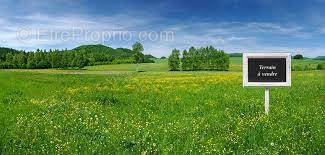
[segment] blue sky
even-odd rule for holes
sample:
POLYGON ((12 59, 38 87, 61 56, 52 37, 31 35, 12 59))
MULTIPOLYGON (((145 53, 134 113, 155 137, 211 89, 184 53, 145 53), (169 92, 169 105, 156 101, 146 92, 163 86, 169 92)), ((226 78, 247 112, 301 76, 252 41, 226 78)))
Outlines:
POLYGON ((301 53, 306 56, 313 57, 325 54, 325 0, 222 0, 191 1, 187 0, 168 0, 164 1, 148 0, 122 0, 116 1, 80 0, 0 0, 0 46, 29 50, 33 50, 37 48, 73 48, 82 44, 104 44, 109 46, 130 48, 135 41, 141 41, 145 48, 145 52, 158 56, 167 56, 173 48, 186 49, 192 46, 198 47, 210 45, 228 52, 284 52, 301 53), (116 32, 128 37, 116 39, 116 32), (164 39, 165 31, 173 36, 169 39, 164 39), (114 37, 108 37, 106 33, 114 33, 114 37))

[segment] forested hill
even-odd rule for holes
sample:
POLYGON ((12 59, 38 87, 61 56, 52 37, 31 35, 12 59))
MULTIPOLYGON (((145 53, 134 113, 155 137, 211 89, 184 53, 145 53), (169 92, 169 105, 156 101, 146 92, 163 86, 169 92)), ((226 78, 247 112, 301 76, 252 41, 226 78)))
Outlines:
POLYGON ((313 59, 317 60, 325 60, 325 56, 319 56, 313 59))
POLYGON ((73 49, 73 50, 80 51, 84 51, 89 54, 90 53, 99 53, 108 54, 114 57, 122 58, 131 57, 135 54, 135 52, 129 49, 124 48, 120 48, 114 49, 113 48, 98 44, 99 45, 83 45, 73 49))
MULTIPOLYGON (((125 48, 118 48, 114 49, 110 47, 105 46, 100 44, 96 45, 83 45, 73 49, 74 50, 80 51, 84 51, 87 53, 106 53, 112 56, 112 57, 119 58, 129 58, 134 56, 135 52, 129 49, 125 48)), ((144 55, 145 59, 145 61, 150 61, 147 59, 157 59, 157 58, 149 54, 145 54, 147 55, 144 55)))
POLYGON ((6 60, 6 55, 9 53, 19 53, 20 51, 10 48, 6 48, 0 47, 0 62, 6 60))
MULTIPOLYGON (((48 50, 50 51, 36 49, 36 51, 26 52, 8 48, 0 48, 0 69, 35 69, 58 68, 81 68, 85 66, 109 64, 134 63, 134 56, 135 52, 129 49, 123 48, 118 48, 116 49, 102 45, 83 45, 78 47, 71 50, 48 50)), ((145 55, 144 59, 144 63, 149 62, 155 62, 145 55)))

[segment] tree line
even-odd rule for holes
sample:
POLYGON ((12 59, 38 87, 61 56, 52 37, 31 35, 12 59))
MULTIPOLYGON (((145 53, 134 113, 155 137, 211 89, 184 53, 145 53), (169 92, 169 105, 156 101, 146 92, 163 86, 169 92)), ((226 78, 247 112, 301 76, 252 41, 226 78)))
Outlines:
POLYGON ((229 70, 229 55, 222 50, 215 49, 214 47, 210 46, 204 48, 203 47, 199 48, 191 47, 188 51, 184 49, 181 56, 180 50, 174 49, 173 49, 171 54, 168 59, 168 61, 169 67, 171 71, 181 71, 179 70, 188 71, 207 70, 211 70, 224 71, 229 70))
POLYGON ((135 51, 127 49, 122 48, 114 49, 107 47, 103 45, 86 45, 70 50, 65 49, 63 50, 54 50, 50 49, 49 51, 37 49, 36 51, 27 52, 25 51, 20 51, 8 48, 0 48, 0 69, 38 69, 61 68, 82 68, 86 66, 109 64, 135 63, 153 63, 154 61, 150 59, 151 55, 144 55, 139 51, 135 51), (137 55, 136 58, 140 57, 139 61, 135 59, 135 55, 137 55))
MULTIPOLYGON (((0 68, 3 69, 36 69, 59 68, 74 68, 76 67, 81 68, 89 64, 91 60, 86 58, 86 55, 82 52, 63 50, 48 50, 50 51, 43 50, 39 50, 39 49, 34 52, 24 52, 26 51, 10 52, 6 53, 2 58, 0 64, 0 68)), ((102 61, 111 59, 109 58, 111 57, 97 57, 102 61)), ((1 54, 3 55, 2 51, 1 54)))

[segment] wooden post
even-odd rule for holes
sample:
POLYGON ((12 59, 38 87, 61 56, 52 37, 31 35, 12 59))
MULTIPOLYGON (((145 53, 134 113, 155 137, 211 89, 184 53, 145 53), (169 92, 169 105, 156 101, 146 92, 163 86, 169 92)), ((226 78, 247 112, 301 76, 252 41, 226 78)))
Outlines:
POLYGON ((268 115, 269 111, 269 88, 265 88, 265 114, 268 115))

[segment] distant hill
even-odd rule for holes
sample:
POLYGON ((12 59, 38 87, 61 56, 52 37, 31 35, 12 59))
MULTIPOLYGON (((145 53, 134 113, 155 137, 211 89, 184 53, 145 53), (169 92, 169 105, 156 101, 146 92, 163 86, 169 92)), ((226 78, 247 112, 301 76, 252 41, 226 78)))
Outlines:
POLYGON ((157 58, 151 55, 152 54, 147 54, 145 55, 144 56, 144 63, 154 63, 157 58))
POLYGON ((145 58, 152 59, 158 59, 150 54, 147 54, 146 53, 145 58))
POLYGON ((325 60, 325 56, 319 56, 315 58, 313 59, 315 60, 325 60))
POLYGON ((127 58, 131 57, 136 53, 132 51, 132 50, 124 48, 120 48, 114 49, 110 47, 109 47, 99 44, 95 45, 83 45, 75 48, 72 50, 78 51, 82 51, 88 53, 86 54, 93 53, 98 53, 107 54, 115 58, 127 58))
POLYGON ((230 53, 230 55, 229 53, 230 57, 242 57, 242 53, 230 53))
POLYGON ((113 52, 114 50, 113 48, 109 47, 99 44, 95 45, 82 45, 71 50, 75 50, 79 51, 84 50, 88 52, 113 52))
POLYGON ((0 53, 7 52, 7 53, 10 52, 20 52, 18 50, 10 48, 0 47, 0 53))
MULTIPOLYGON (((120 48, 114 49, 110 47, 99 44, 95 45, 84 45, 77 47, 71 50, 86 53, 88 56, 89 54, 94 55, 101 55, 103 54, 107 56, 108 54, 112 59, 113 57, 113 63, 132 63, 135 52, 129 49, 125 48, 120 48)), ((157 58, 149 54, 145 55, 144 56, 144 63, 153 63, 155 62, 151 59, 155 59, 157 58)))
POLYGON ((8 48, 0 47, 0 61, 4 61, 6 59, 6 55, 9 53, 15 54, 13 53, 19 53, 20 51, 10 48, 8 48))
MULTIPOLYGON (((135 63, 134 56, 135 52, 129 49, 123 48, 119 48, 115 49, 104 45, 96 44, 98 45, 83 45, 70 50, 39 50, 29 52, 21 51, 9 48, 0 48, 0 69, 36 69, 59 68, 82 68, 85 66, 99 65, 108 64, 120 64, 135 63)), ((145 55, 143 63, 154 63, 154 56, 150 55, 145 55)))

